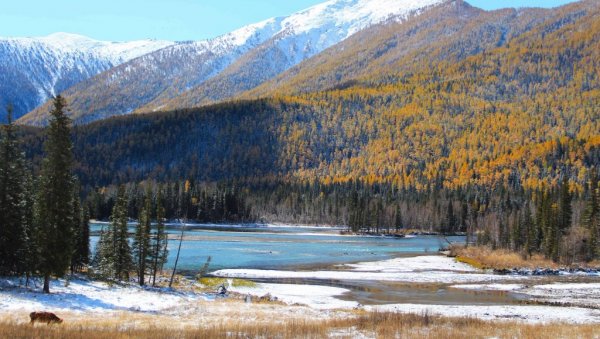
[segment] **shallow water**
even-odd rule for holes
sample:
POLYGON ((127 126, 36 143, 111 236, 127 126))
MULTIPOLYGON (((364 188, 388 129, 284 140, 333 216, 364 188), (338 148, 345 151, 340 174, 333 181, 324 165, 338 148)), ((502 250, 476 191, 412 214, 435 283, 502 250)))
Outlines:
MULTIPOLYGON (((209 255, 212 259, 210 270, 233 268, 277 269, 297 269, 329 266, 337 264, 389 259, 404 254, 420 254, 437 252, 439 248, 447 244, 443 238, 434 236, 421 236, 402 238, 367 236, 344 236, 339 234, 341 229, 325 227, 321 228, 288 226, 226 225, 194 225, 186 227, 178 267, 182 271, 197 271, 203 266, 209 255)), ((173 224, 167 229, 170 235, 169 246, 169 257, 166 267, 171 268, 175 260, 181 228, 173 224)), ((106 224, 91 224, 92 234, 97 234, 106 224)), ((464 243, 464 237, 447 237, 450 242, 464 243)), ((92 248, 98 242, 98 235, 92 235, 92 248)))

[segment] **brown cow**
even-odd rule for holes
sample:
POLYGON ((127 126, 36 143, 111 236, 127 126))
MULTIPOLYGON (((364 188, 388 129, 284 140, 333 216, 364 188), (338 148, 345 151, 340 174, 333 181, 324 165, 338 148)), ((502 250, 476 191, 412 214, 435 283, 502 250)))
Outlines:
POLYGON ((59 324, 63 322, 63 320, 58 317, 53 313, 47 312, 31 312, 30 315, 31 322, 29 323, 33 325, 36 322, 40 322, 48 324, 48 325, 56 323, 59 324))

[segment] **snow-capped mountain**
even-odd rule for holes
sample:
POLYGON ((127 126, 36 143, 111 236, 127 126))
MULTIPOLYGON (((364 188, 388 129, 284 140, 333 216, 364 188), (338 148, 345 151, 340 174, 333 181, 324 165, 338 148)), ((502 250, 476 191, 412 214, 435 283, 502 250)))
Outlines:
MULTIPOLYGON (((63 93, 69 102, 73 118, 81 124, 114 115, 151 111, 173 107, 187 107, 205 102, 227 99, 240 92, 256 86, 304 60, 345 39, 364 28, 389 20, 400 20, 448 0, 331 0, 286 17, 274 18, 242 28, 214 39, 175 45, 151 53, 130 61, 76 85, 63 93)), ((41 107, 21 119, 21 123, 41 125, 45 122, 48 107, 41 107)))
POLYGON ((2 107, 0 115, 0 122, 6 118, 4 108, 9 103, 15 107, 15 117, 19 117, 43 103, 52 96, 61 92, 79 82, 122 63, 161 48, 173 45, 173 42, 148 40, 125 42, 113 42, 99 41, 78 35, 65 33, 57 33, 45 37, 35 38, 0 38, 0 103, 2 107))
POLYGON ((254 27, 262 27, 259 31, 268 32, 260 35, 269 37, 214 77, 172 99, 163 94, 145 106, 141 107, 138 111, 145 112, 160 109, 179 109, 229 99, 242 92, 255 87, 303 61, 344 40, 363 29, 382 22, 402 20, 432 6, 447 1, 435 0, 333 0, 315 6, 287 17, 270 19, 254 27))

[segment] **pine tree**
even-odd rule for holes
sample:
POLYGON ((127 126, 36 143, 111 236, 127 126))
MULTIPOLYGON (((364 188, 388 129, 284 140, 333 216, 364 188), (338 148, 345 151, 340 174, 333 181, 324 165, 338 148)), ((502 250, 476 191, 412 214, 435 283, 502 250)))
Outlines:
POLYGON ((74 262, 74 268, 80 270, 89 265, 90 263, 89 256, 90 258, 90 233, 89 222, 90 218, 89 213, 89 209, 87 205, 80 211, 81 215, 79 219, 79 224, 77 225, 75 250, 73 262, 74 262))
POLYGON ((71 273, 81 269, 81 265, 78 261, 79 258, 77 256, 78 244, 80 241, 81 232, 80 231, 82 214, 80 197, 79 196, 79 192, 78 185, 74 186, 78 188, 74 188, 72 204, 73 208, 73 222, 72 226, 73 238, 73 244, 71 248, 73 249, 73 254, 71 260, 71 273))
POLYGON ((49 294, 49 280, 51 275, 63 276, 70 265, 73 252, 73 192, 74 180, 71 172, 73 164, 72 145, 70 133, 70 120, 65 114, 66 102, 60 95, 53 100, 54 107, 50 113, 51 117, 50 124, 47 130, 47 139, 44 145, 46 156, 42 163, 41 175, 38 183, 39 189, 36 199, 36 233, 39 250, 38 270, 44 276, 44 292, 49 294))
POLYGON ((114 267, 115 257, 114 240, 115 238, 112 225, 108 225, 107 229, 102 228, 99 239, 92 262, 95 272, 104 278, 113 278, 115 275, 114 267))
POLYGON ((447 210, 445 223, 443 231, 446 234, 454 232, 456 228, 457 223, 457 219, 455 215, 453 205, 451 201, 449 201, 447 206, 447 210))
POLYGON ((26 190, 27 194, 25 196, 25 208, 26 214, 25 219, 27 238, 28 242, 27 242, 25 258, 25 271, 27 279, 25 284, 28 286, 30 276, 34 275, 37 269, 38 255, 38 248, 35 235, 37 234, 36 224, 34 222, 34 216, 35 200, 33 187, 34 181, 31 173, 26 170, 24 177, 26 190))
POLYGON ((20 274, 27 271, 28 248, 30 241, 28 232, 30 217, 27 201, 30 193, 27 188, 26 173, 24 156, 19 147, 12 120, 12 108, 7 106, 8 116, 8 123, 2 127, 2 140, 0 144, 0 273, 7 274, 20 274))
POLYGON ((596 172, 592 172, 587 191, 587 196, 584 210, 582 218, 582 226, 588 230, 590 237, 587 250, 586 259, 589 261, 594 259, 600 255, 599 249, 600 243, 599 244, 600 228, 600 191, 598 188, 598 180, 596 172))
POLYGON ((139 213, 138 222, 135 229, 135 233, 132 246, 136 268, 138 275, 138 279, 140 286, 144 286, 146 269, 149 257, 151 219, 152 207, 151 192, 149 189, 144 199, 144 204, 139 213))
POLYGON ((131 250, 129 244, 127 224, 128 202, 124 186, 120 186, 118 192, 117 198, 112 210, 110 218, 110 223, 106 230, 102 230, 93 261, 93 265, 97 273, 106 278, 118 280, 128 279, 130 270, 134 267, 131 250))
POLYGON ((130 272, 134 266, 132 256, 131 248, 129 244, 127 223, 128 219, 128 201, 124 186, 120 186, 118 196, 111 217, 111 225, 113 234, 114 268, 114 278, 118 280, 128 280, 130 272))
POLYGON ((395 217, 395 221, 394 223, 396 231, 398 231, 403 228, 403 223, 401 211, 400 206, 397 206, 396 208, 395 217))
POLYGON ((162 270, 163 265, 166 263, 168 254, 168 235, 164 224, 165 214, 161 190, 159 187, 156 200, 156 229, 151 239, 151 255, 150 255, 152 263, 152 283, 154 287, 156 284, 156 276, 158 271, 162 270))
POLYGON ((521 227, 524 233, 525 237, 524 245, 524 249, 528 256, 531 257, 533 253, 537 251, 536 244, 537 240, 537 229, 534 224, 532 216, 530 206, 526 205, 523 210, 522 214, 521 223, 521 227))
POLYGON ((572 221, 572 200, 573 198, 570 190, 568 178, 564 177, 559 189, 560 191, 559 200, 559 217, 558 222, 559 234, 556 236, 564 236, 571 227, 572 221))

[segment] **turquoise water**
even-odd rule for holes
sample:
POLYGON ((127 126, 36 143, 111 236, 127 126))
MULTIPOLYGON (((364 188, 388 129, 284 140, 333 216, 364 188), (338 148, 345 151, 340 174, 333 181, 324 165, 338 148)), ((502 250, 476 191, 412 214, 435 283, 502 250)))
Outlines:
MULTIPOLYGON (((177 269, 184 271, 198 271, 204 264, 209 256, 212 257, 210 271, 229 268, 281 269, 290 268, 313 268, 360 261, 373 261, 387 259, 405 254, 417 254, 436 251, 447 243, 444 239, 433 236, 419 236, 408 238, 397 238, 366 236, 339 236, 340 229, 330 228, 316 228, 295 226, 273 227, 251 225, 247 226, 237 225, 194 225, 186 227, 177 269)), ((171 268, 175 260, 181 229, 174 224, 167 229, 170 235, 169 246, 169 256, 166 268, 171 268)), ((92 223, 92 246, 94 247, 98 239, 97 232, 105 225, 92 223)), ((448 237, 451 242, 464 242, 464 237, 448 237)))

